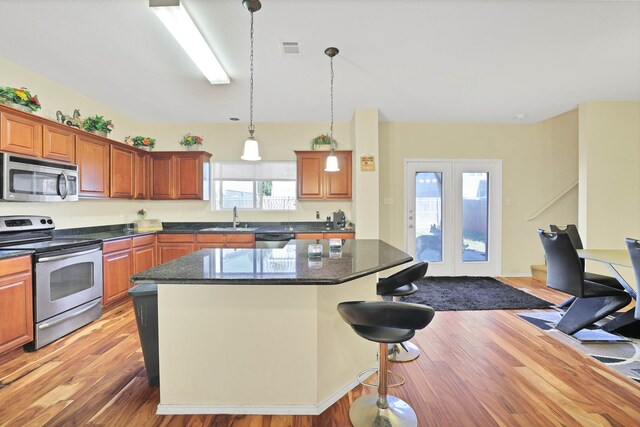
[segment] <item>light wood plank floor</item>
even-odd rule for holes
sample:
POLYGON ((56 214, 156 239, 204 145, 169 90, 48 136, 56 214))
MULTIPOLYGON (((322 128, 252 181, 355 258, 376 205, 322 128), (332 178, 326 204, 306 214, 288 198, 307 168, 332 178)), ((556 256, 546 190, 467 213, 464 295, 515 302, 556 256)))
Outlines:
MULTIPOLYGON (((422 426, 635 426, 640 424, 640 385, 615 373, 593 359, 566 346, 516 316, 517 311, 478 311, 474 312, 438 312, 430 327, 418 333, 415 340, 423 350, 422 356, 413 362, 393 366, 407 378, 407 385, 392 391, 415 409, 422 426)), ((133 311, 128 301, 107 310, 100 320, 34 353, 25 353, 19 350, 0 356, 0 426, 58 426, 81 425, 130 426, 231 426, 237 427, 324 426, 348 426, 348 408, 351 401, 364 393, 359 386, 318 417, 258 416, 155 416, 155 408, 159 401, 158 390, 147 387, 133 311)), ((548 289, 540 282, 525 278, 502 279, 552 302, 562 301, 564 296, 548 289)))

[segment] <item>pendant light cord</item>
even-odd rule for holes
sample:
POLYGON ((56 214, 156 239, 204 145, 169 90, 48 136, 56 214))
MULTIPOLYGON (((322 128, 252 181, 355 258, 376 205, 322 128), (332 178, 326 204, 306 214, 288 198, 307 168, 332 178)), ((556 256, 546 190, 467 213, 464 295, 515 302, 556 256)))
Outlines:
POLYGON ((250 135, 254 136, 253 135, 255 128, 253 124, 253 103, 254 81, 254 22, 253 11, 251 11, 250 16, 250 123, 248 128, 250 135))
POLYGON ((330 147, 332 154, 334 150, 333 130, 334 120, 334 89, 333 91, 334 80, 333 57, 331 57, 330 60, 330 109, 331 113, 330 132, 330 147))

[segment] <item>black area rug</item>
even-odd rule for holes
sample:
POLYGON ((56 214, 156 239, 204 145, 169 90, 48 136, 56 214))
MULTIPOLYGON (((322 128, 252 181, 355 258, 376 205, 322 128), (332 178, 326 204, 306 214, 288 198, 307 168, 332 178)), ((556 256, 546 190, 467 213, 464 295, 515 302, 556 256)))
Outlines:
POLYGON ((418 287, 418 292, 406 297, 402 297, 400 301, 421 304, 430 306, 437 311, 503 310, 508 309, 548 309, 553 304, 543 300, 490 277, 458 276, 460 277, 426 277, 415 282, 418 287))

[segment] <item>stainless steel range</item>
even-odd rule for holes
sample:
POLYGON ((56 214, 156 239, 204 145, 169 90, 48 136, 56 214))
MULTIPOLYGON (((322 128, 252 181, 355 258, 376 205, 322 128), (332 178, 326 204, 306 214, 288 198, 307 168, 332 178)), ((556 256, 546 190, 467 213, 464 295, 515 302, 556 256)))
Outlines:
POLYGON ((37 349, 100 317, 102 312, 101 302, 103 290, 102 273, 102 244, 100 240, 89 239, 55 238, 52 232, 55 226, 51 218, 43 216, 0 216, 0 248, 5 249, 14 249, 33 250, 34 316, 34 342, 24 347, 28 349, 37 349))

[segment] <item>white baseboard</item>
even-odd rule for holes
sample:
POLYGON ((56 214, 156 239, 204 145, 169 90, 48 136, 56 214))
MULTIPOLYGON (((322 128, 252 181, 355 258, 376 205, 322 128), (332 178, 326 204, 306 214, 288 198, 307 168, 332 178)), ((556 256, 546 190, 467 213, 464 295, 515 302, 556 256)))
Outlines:
POLYGON ((188 405, 158 404, 156 415, 176 415, 199 414, 228 414, 251 415, 319 415, 336 402, 356 386, 358 385, 358 380, 354 379, 324 399, 316 405, 188 405))

